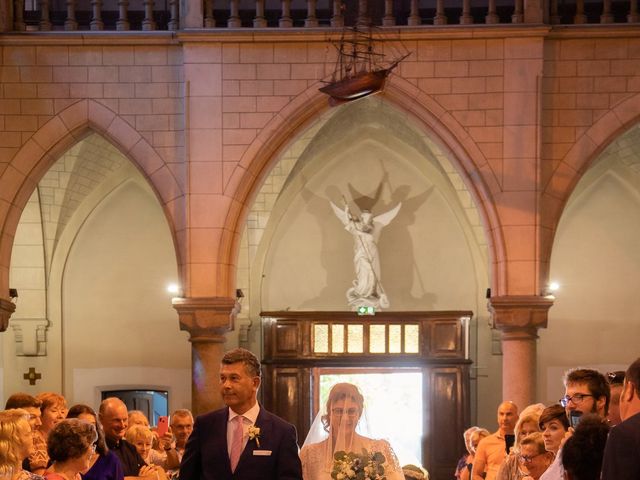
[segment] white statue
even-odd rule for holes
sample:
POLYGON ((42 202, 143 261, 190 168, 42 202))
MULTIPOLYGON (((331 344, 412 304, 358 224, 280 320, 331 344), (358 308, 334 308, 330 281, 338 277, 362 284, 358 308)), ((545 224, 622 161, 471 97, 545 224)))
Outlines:
POLYGON ((354 236, 354 263, 356 278, 353 282, 353 286, 347 290, 346 295, 349 303, 355 311, 359 306, 372 306, 376 308, 389 308, 389 301, 385 293, 380 280, 380 262, 377 244, 382 228, 389 224, 395 217, 401 207, 401 203, 387 212, 374 217, 370 211, 364 209, 358 219, 353 217, 346 202, 344 210, 340 209, 334 203, 330 202, 335 214, 345 226, 346 230, 354 236))

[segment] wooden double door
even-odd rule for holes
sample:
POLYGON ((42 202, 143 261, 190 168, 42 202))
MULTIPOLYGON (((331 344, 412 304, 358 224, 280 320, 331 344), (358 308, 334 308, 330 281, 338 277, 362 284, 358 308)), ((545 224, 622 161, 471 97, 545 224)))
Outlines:
POLYGON ((432 480, 451 479, 458 460, 465 451, 462 434, 469 425, 469 371, 471 362, 467 357, 467 343, 466 326, 473 314, 468 311, 418 312, 390 312, 378 313, 374 316, 359 316, 352 312, 287 312, 265 312, 261 314, 264 339, 263 362, 265 377, 262 384, 262 399, 266 408, 297 426, 300 443, 304 440, 318 408, 318 372, 328 370, 336 372, 346 368, 350 372, 358 371, 406 369, 422 372, 422 432, 421 447, 423 464, 429 471, 432 480))

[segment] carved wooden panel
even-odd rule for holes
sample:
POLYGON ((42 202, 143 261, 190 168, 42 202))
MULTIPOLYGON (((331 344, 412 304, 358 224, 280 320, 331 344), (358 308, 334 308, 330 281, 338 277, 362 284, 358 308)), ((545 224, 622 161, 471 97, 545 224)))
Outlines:
POLYGON ((275 355, 280 356, 295 356, 299 355, 300 349, 300 330, 298 322, 285 320, 277 323, 275 330, 275 355))
POLYGON ((436 358, 440 357, 459 357, 464 354, 464 343, 462 333, 462 324, 459 319, 448 319, 446 320, 434 320, 429 323, 429 331, 427 335, 429 340, 429 356, 436 358))

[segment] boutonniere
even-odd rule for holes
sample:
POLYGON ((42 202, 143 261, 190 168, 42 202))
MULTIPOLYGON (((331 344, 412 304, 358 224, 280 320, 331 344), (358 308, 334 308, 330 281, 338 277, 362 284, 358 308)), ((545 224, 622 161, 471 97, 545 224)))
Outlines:
POLYGON ((260 428, 255 426, 256 425, 251 425, 248 429, 248 436, 249 440, 255 440, 257 446, 260 447, 259 436, 260 438, 260 428))

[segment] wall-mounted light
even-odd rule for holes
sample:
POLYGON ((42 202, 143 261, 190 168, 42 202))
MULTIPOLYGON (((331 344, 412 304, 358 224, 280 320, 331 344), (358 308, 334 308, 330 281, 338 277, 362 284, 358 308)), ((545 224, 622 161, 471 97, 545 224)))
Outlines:
POLYGON ((556 281, 552 281, 545 287, 542 293, 543 296, 550 297, 554 297, 556 292, 560 289, 560 284, 556 281))
POLYGON ((181 290, 180 286, 176 283, 172 283, 168 285, 166 289, 168 293, 172 294, 174 296, 180 296, 181 292, 181 290))
POLYGON ((16 303, 18 297, 18 293, 17 289, 13 288, 9 288, 9 296, 10 300, 14 303, 16 303))
POLYGON ((244 294, 242 290, 240 289, 236 289, 236 298, 239 302, 243 297, 244 299, 244 294))

